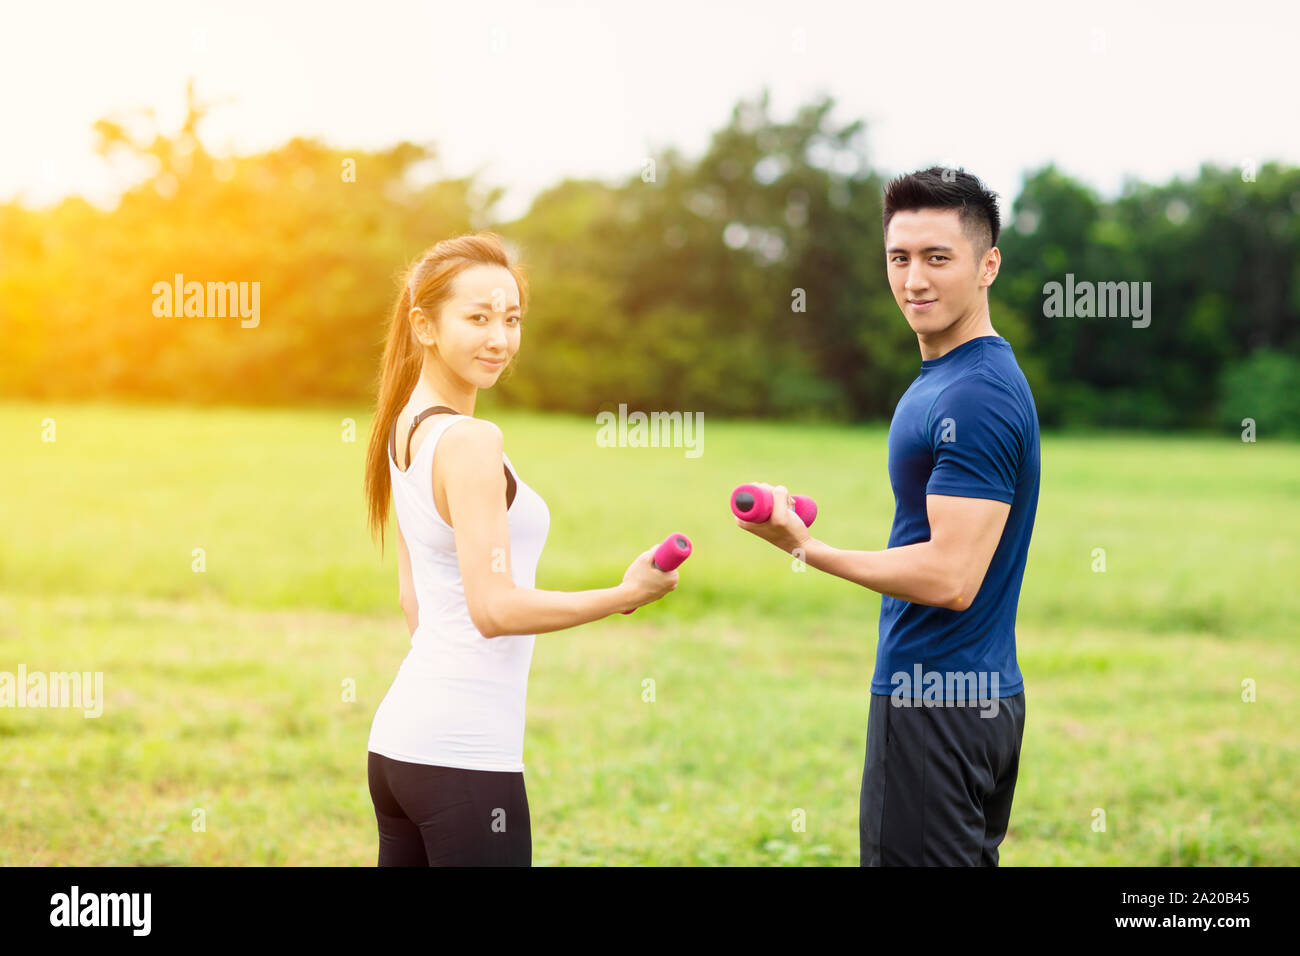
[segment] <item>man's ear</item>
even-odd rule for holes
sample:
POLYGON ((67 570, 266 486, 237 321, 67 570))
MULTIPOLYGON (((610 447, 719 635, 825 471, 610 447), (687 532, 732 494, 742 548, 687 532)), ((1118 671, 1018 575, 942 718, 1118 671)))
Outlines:
POLYGON ((981 276, 981 286, 986 288, 992 285, 1000 270, 1000 250, 994 245, 984 257, 984 263, 981 276))

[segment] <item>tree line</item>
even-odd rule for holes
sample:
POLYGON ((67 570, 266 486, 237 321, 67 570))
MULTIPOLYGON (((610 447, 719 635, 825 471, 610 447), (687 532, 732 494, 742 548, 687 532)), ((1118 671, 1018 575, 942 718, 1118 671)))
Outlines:
MULTIPOLYGON (((887 177, 866 162, 864 123, 835 124, 830 96, 806 104, 786 119, 772 117, 766 92, 740 101, 700 156, 658 150, 619 182, 566 179, 539 193, 524 216, 505 222, 495 214, 503 192, 476 177, 438 178, 435 146, 405 142, 380 151, 344 150, 301 138, 260 154, 218 158, 205 149, 197 130, 207 110, 190 89, 187 119, 177 133, 142 138, 115 119, 94 126, 104 161, 127 156, 147 172, 108 212, 75 197, 39 211, 11 201, 0 208, 0 390, 10 396, 271 404, 372 400, 382 339, 404 266, 435 240, 470 230, 495 228, 518 249, 532 287, 520 358, 496 389, 501 404, 588 414, 617 407, 848 421, 886 420, 920 364, 915 340, 889 290, 881 231, 881 193, 887 177), (179 275, 198 282, 257 283, 261 314, 255 323, 230 315, 157 314, 155 288, 179 275)), ((989 295, 993 325, 1012 344, 1032 386, 1045 427, 1228 428, 1250 417, 1269 433, 1300 431, 1300 168, 1270 162, 1225 168, 1204 164, 1194 178, 1155 185, 1132 181, 1110 200, 1050 164, 1027 174, 1017 196, 1003 198, 1002 269, 989 295), (1145 321, 1062 310, 1059 291, 1079 283, 1147 289, 1145 321)))

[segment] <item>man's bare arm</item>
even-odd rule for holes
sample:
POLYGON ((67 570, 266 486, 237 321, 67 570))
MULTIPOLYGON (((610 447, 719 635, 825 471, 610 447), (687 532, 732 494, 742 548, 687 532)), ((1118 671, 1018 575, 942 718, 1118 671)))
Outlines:
POLYGON ((990 499, 927 495, 927 512, 932 536, 928 541, 877 551, 850 551, 838 549, 812 538, 804 545, 806 564, 901 600, 959 611, 969 608, 979 591, 1002 534, 1010 508, 1008 503, 990 499))
POLYGON ((877 551, 843 551, 812 537, 791 506, 787 488, 754 482, 773 492, 773 512, 768 522, 757 524, 736 519, 739 526, 792 554, 798 549, 805 564, 857 583, 874 591, 911 602, 965 611, 975 599, 1002 534, 1011 505, 997 500, 927 494, 927 514, 931 532, 929 541, 877 551))

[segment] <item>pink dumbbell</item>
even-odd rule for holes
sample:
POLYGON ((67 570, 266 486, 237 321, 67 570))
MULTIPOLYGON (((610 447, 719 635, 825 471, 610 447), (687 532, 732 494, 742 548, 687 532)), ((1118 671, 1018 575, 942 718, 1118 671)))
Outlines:
MULTIPOLYGON (((692 546, 690 540, 683 534, 670 534, 656 549, 652 557, 652 562, 656 569, 666 573, 674 570, 682 564, 692 553, 692 546)), ((621 611, 624 614, 631 614, 635 609, 621 611)))
MULTIPOLYGON (((763 523, 770 519, 773 508, 773 498, 771 492, 754 484, 743 484, 734 489, 731 496, 731 511, 741 520, 752 523, 763 523)), ((813 499, 802 495, 793 495, 795 511, 806 527, 811 527, 817 515, 817 505, 813 499)))

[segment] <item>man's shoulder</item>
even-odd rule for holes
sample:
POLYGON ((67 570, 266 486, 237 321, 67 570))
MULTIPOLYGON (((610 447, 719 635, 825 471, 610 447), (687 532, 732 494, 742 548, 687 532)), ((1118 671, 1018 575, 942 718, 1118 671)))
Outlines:
POLYGON ((1023 410, 1023 398, 1014 380, 1002 371, 980 363, 963 370, 937 390, 930 404, 931 415, 937 410, 963 411, 1002 406, 1010 403, 1023 410))
POLYGON ((980 361, 974 366, 973 370, 983 373, 992 380, 1018 394, 1022 392, 1028 395, 1032 395, 1027 379, 1010 344, 1003 339, 996 343, 991 343, 983 349, 980 361))

